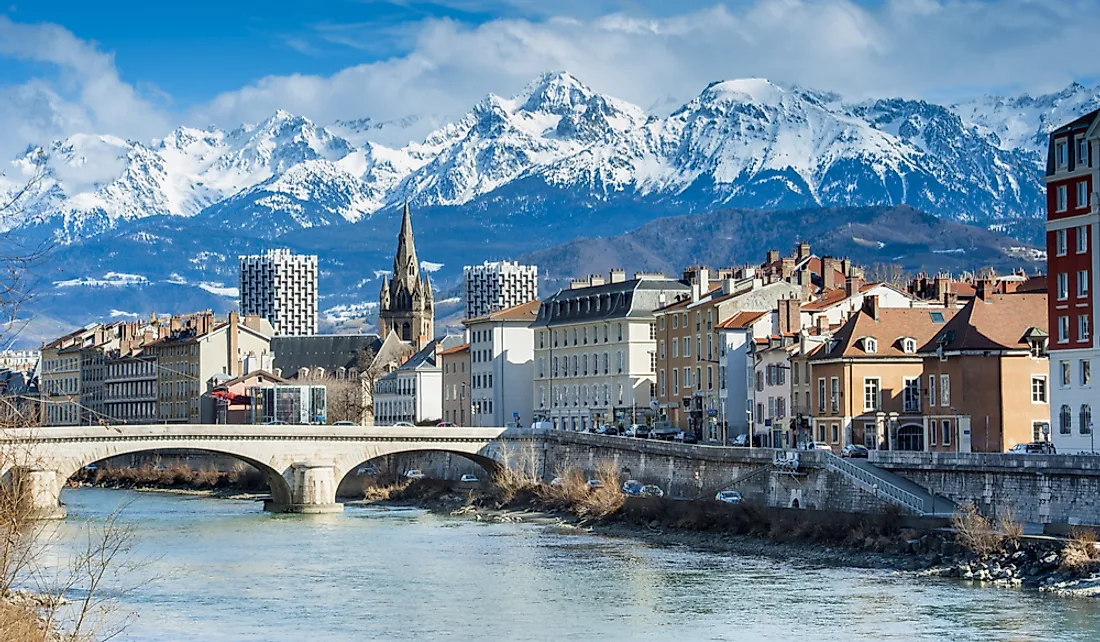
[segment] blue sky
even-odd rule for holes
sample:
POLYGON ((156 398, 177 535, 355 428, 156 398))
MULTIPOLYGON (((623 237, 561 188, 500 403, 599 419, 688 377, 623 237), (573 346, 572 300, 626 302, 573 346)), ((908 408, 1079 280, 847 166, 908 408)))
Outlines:
POLYGON ((923 97, 944 102, 986 92, 1056 91, 1075 79, 1090 84, 1100 73, 1100 57, 1066 54, 1100 28, 1100 3, 1093 0, 708 0, 321 0, 310 3, 285 1, 93 2, 69 0, 0 1, 0 158, 28 145, 80 133, 110 134, 143 140, 160 136, 179 124, 233 126, 262 119, 279 107, 326 123, 339 118, 429 116, 428 123, 459 116, 485 93, 511 94, 541 71, 566 69, 595 89, 656 110, 669 109, 695 96, 709 81, 753 76, 836 91, 853 100, 876 96, 923 97))

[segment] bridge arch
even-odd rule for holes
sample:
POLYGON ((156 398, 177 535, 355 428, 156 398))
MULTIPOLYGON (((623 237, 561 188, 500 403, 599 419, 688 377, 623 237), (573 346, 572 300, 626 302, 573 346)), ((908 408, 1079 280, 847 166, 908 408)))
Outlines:
MULTIPOLYGON (((255 458, 227 448, 200 447, 195 449, 190 447, 183 450, 226 456, 250 465, 261 473, 269 487, 273 501, 278 504, 286 505, 291 503, 292 494, 289 479, 289 470, 278 470, 270 464, 262 462, 255 458)), ((67 458, 59 462, 57 470, 59 488, 64 486, 70 478, 86 466, 120 456, 156 452, 165 448, 139 443, 113 449, 105 456, 100 456, 102 452, 92 452, 85 456, 67 458)))
MULTIPOLYGON (((341 487, 365 465, 377 463, 391 457, 404 455, 433 454, 440 454, 453 455, 474 463, 483 470, 487 478, 493 479, 503 467, 501 463, 489 455, 442 448, 420 448, 416 449, 397 450, 379 455, 351 464, 347 468, 339 467, 337 471, 340 475, 337 479, 337 488, 341 487)), ((408 471, 402 470, 393 470, 394 474, 401 475, 408 471)))

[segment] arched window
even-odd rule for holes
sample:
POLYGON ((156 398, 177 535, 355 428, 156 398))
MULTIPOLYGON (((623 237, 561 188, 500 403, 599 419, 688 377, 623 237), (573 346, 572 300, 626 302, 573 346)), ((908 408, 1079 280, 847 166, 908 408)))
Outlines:
POLYGON ((1079 434, 1090 434, 1092 430, 1091 409, 1090 405, 1086 404, 1081 406, 1079 416, 1079 434))
POLYGON ((916 343, 915 339, 911 338, 904 338, 902 341, 903 353, 911 354, 916 352, 916 343))
POLYGON ((863 346, 866 353, 872 354, 877 352, 877 341, 873 338, 867 337, 863 339, 863 346))
POLYGON ((589 362, 589 358, 586 353, 583 357, 583 364, 582 371, 584 376, 588 375, 589 362))
POLYGON ((578 366, 578 358, 575 354, 572 358, 572 373, 574 377, 578 376, 579 369, 578 366))
POLYGON ((1060 434, 1071 434, 1071 410, 1069 405, 1062 405, 1060 413, 1060 421, 1059 426, 1060 434))

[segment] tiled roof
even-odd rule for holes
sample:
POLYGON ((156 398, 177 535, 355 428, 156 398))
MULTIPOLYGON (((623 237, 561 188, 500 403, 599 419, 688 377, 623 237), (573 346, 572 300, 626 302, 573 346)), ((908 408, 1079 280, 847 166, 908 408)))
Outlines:
POLYGON ((1028 347, 1023 335, 1031 328, 1037 328, 1046 332, 1048 328, 1047 294, 1043 293, 987 295, 985 299, 975 298, 959 311, 951 321, 939 329, 926 350, 936 350, 942 339, 944 351, 1024 349, 1028 347))
POLYGON ((464 323, 469 324, 488 321, 533 321, 537 316, 541 303, 537 298, 533 300, 522 304, 513 306, 479 317, 469 319, 464 323))
POLYGON ((463 352, 468 351, 471 346, 467 343, 457 346, 441 351, 437 352, 437 356, 446 356, 463 352))
POLYGON ((349 368, 356 367, 359 354, 368 347, 378 353, 381 349, 384 342, 376 335, 310 335, 308 336, 277 336, 271 339, 270 349, 273 354, 274 368, 286 374, 294 373, 303 368, 324 368, 326 372, 335 370, 340 367, 349 368))
POLYGON ((831 351, 820 351, 813 356, 817 359, 855 357, 894 358, 915 356, 902 350, 901 338, 914 338, 918 353, 959 311, 952 308, 878 308, 876 320, 864 308, 854 314, 834 335, 835 344, 831 351), (877 344, 875 353, 866 352, 861 338, 874 338, 877 344))
POLYGON ((735 329, 747 327, 768 313, 769 312, 747 311, 742 311, 735 314, 727 320, 717 324, 716 328, 723 329, 735 329))

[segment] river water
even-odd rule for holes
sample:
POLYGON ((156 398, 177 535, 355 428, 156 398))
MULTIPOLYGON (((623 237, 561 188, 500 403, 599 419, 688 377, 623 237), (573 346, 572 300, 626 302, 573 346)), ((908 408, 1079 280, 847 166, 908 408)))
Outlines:
POLYGON ((133 524, 138 543, 129 558, 140 563, 131 578, 135 583, 154 578, 121 597, 121 612, 134 614, 120 640, 280 641, 409 640, 794 640, 798 642, 851 640, 1052 641, 1100 641, 1100 606, 1090 601, 1053 598, 1012 590, 971 587, 954 581, 914 578, 883 571, 808 567, 762 558, 706 553, 679 547, 654 547, 638 541, 572 533, 541 525, 487 524, 432 515, 420 510, 349 507, 342 515, 286 516, 263 513, 260 503, 167 494, 72 488, 62 493, 72 518, 60 525, 59 548, 78 551, 84 538, 81 520, 101 521, 122 504, 122 519, 133 524))

